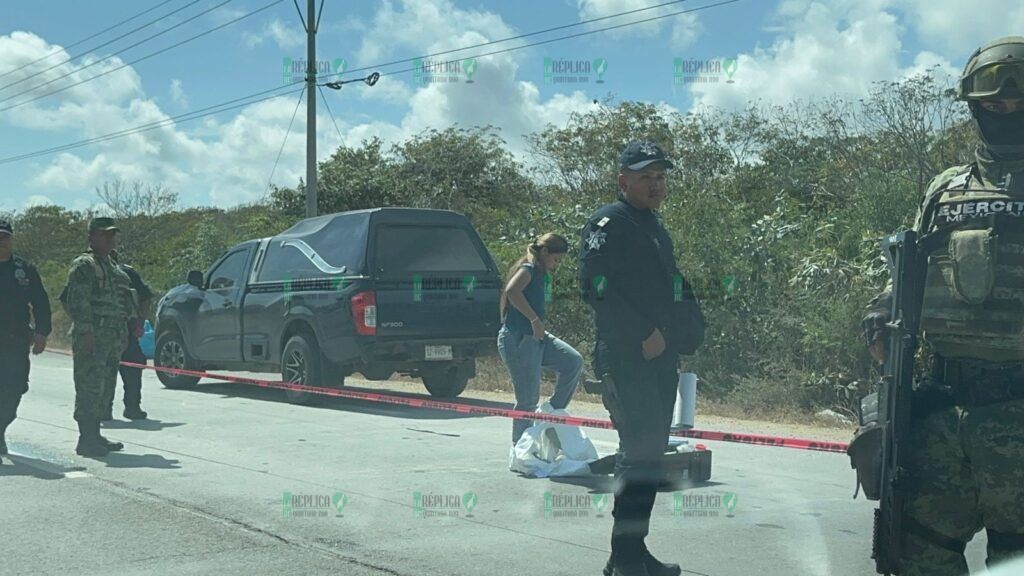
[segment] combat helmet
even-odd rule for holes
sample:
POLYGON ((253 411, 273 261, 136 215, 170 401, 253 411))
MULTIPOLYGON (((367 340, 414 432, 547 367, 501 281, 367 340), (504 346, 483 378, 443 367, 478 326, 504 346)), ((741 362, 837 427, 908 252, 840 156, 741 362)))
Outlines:
POLYGON ((1009 99, 1024 99, 1024 36, 1011 36, 995 40, 979 48, 969 59, 958 82, 955 90, 957 98, 967 102, 974 120, 975 127, 981 139, 990 150, 999 154, 1024 155, 1024 112, 1001 115, 985 110, 981 103, 986 100, 1009 99))

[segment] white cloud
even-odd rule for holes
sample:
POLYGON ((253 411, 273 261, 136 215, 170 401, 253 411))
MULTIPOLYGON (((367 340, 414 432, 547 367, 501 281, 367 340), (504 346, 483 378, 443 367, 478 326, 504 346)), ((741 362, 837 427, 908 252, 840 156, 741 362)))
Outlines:
MULTIPOLYGON (((52 198, 59 194, 63 203, 78 207, 90 207, 95 201, 93 189, 102 182, 116 178, 160 182, 180 192, 185 203, 228 206, 262 197, 268 177, 296 105, 297 94, 262 102, 245 108, 223 123, 209 118, 204 124, 170 125, 44 158, 38 170, 26 183, 28 187, 52 198)), ((60 132, 60 141, 75 141, 167 119, 169 115, 143 93, 138 75, 130 67, 87 84, 1 114, 0 121, 24 129, 60 132)), ((55 49, 33 34, 17 33, 0 37, 0 69, 10 69, 55 49)), ((305 111, 300 110, 274 179, 280 185, 294 185, 303 169, 305 111)), ((321 158, 340 142, 334 131, 319 130, 321 158)), ((73 64, 54 69, 71 72, 74 78, 115 64, 103 63, 81 74, 73 64)), ((185 97, 177 79, 170 84, 171 98, 185 97)), ((329 124, 326 112, 318 119, 322 126, 329 124)))
MULTIPOLYGON (((373 32, 364 36, 356 56, 360 66, 372 65, 391 55, 400 53, 404 55, 432 53, 480 43, 514 35, 513 31, 498 14, 456 8, 450 0, 399 0, 399 9, 390 1, 383 2, 370 27, 373 32)), ((439 59, 460 59, 468 56, 470 52, 458 52, 439 59)))
POLYGON ((169 94, 172 101, 174 103, 181 108, 188 108, 188 99, 182 87, 182 81, 179 79, 172 79, 169 90, 169 94))
POLYGON ((686 14, 676 17, 673 23, 670 44, 671 48, 677 53, 679 53, 690 48, 702 34, 704 29, 696 14, 686 14))
POLYGON ((367 87, 357 84, 352 85, 342 89, 345 90, 350 90, 358 92, 359 97, 365 101, 377 100, 399 104, 403 104, 407 103, 413 94, 413 90, 411 86, 402 80, 400 76, 382 76, 373 87, 367 87))
POLYGON ((23 204, 23 208, 27 209, 33 207, 38 206, 53 205, 54 203, 51 199, 44 195, 32 195, 27 198, 23 204))
POLYGON ((281 19, 275 17, 272 21, 266 22, 260 31, 255 33, 245 31, 242 35, 243 44, 250 49, 260 45, 266 40, 272 40, 281 50, 293 50, 305 45, 306 39, 306 33, 300 24, 292 25, 285 24, 281 19))
MULTIPOLYGON (((48 196, 76 209, 95 205, 94 187, 113 178, 159 182, 180 193, 183 203, 228 206, 260 199, 296 108, 297 94, 250 105, 227 117, 213 117, 183 125, 171 125, 40 159, 39 168, 26 183, 30 193, 48 196)), ((329 91, 325 95, 338 117, 337 132, 323 103, 318 111, 318 156, 322 161, 341 143, 356 146, 375 135, 392 144, 431 128, 495 125, 514 153, 522 154, 526 147, 522 137, 549 124, 564 125, 573 111, 590 111, 592 97, 580 91, 543 98, 537 85, 516 79, 520 65, 539 65, 542 54, 526 51, 480 58, 473 82, 414 84, 412 73, 385 77, 373 88, 354 83, 337 92, 329 91), (353 114, 358 100, 379 100, 406 110, 398 122, 384 122, 373 116, 353 114)), ((365 36, 352 67, 367 65, 384 58, 433 52, 513 35, 517 32, 494 13, 456 8, 450 0, 401 0, 383 3, 369 22, 374 34, 365 36)), ((0 114, 0 121, 23 129, 60 131, 59 142, 78 140, 169 118, 169 114, 142 90, 140 78, 131 67, 76 89, 17 109, 17 114, 0 114)), ((275 184, 293 187, 305 173, 305 108, 302 102, 273 178, 275 184)), ((31 60, 55 49, 33 34, 17 33, 0 37, 0 71, 31 60)), ((168 95, 176 105, 188 105, 182 82, 171 79, 168 95)), ((75 65, 65 69, 79 75, 75 65)))
POLYGON ((955 79, 959 77, 961 69, 942 56, 930 51, 922 51, 916 55, 913 64, 902 71, 901 77, 909 77, 925 73, 931 73, 945 83, 951 86, 955 79))
MULTIPOLYGON (((0 121, 6 120, 18 126, 44 130, 58 130, 77 128, 95 120, 93 115, 98 111, 105 112, 117 106, 109 103, 122 102, 143 94, 141 79, 131 66, 127 67, 74 87, 56 92, 59 88, 91 78, 120 67, 124 63, 118 58, 100 61, 93 56, 87 56, 78 62, 65 63, 43 72, 29 65, 3 78, 4 85, 21 82, 0 92, 0 109, 11 108, 0 112, 0 121), (45 93, 49 96, 25 105, 19 105, 45 93), (83 108, 89 108, 89 115, 83 115, 83 108)), ((61 47, 49 44, 34 34, 17 31, 8 36, 0 36, 0 68, 7 70, 16 69, 45 55, 56 52, 47 62, 55 63, 67 60, 69 55, 61 47)))
MULTIPOLYGON (((645 0, 576 0, 580 21, 606 17, 651 6, 652 2, 645 0)), ((648 35, 660 32, 664 21, 657 20, 650 22, 621 28, 607 32, 613 36, 642 35, 648 35)), ((616 18, 611 18, 588 25, 591 28, 601 28, 653 17, 665 9, 649 10, 616 18)))
MULTIPOLYGON (((479 58, 472 85, 463 82, 404 85, 395 89, 395 96, 402 95, 408 103, 409 111, 397 126, 386 127, 376 122, 345 127, 347 144, 353 145, 375 132, 398 141, 430 128, 442 128, 455 124, 463 127, 491 125, 502 127, 501 134, 513 152, 521 152, 526 148, 521 136, 542 128, 547 122, 564 125, 570 111, 590 107, 590 98, 581 92, 557 96, 542 102, 537 87, 531 83, 515 80, 522 59, 539 62, 540 57, 527 52, 502 54, 479 58)), ((517 34, 498 14, 457 8, 448 0, 401 0, 397 3, 383 2, 370 28, 378 30, 377 34, 365 36, 356 58, 360 66, 369 65, 398 53, 426 54, 484 42, 517 34)), ((389 81, 414 78, 411 72, 401 76, 383 78, 374 89, 356 88, 368 93, 389 81)), ((458 59, 468 52, 442 56, 439 60, 458 59)))
MULTIPOLYGON (((635 36, 648 37, 659 34, 667 27, 671 29, 670 44, 673 49, 678 51, 688 49, 704 31, 696 13, 686 13, 678 15, 603 32, 613 39, 635 36)), ((650 0, 577 0, 577 10, 581 21, 608 17, 649 7, 658 4, 650 0)), ((629 23, 683 11, 690 8, 683 3, 655 9, 645 10, 624 16, 608 18, 586 25, 591 30, 629 23)))
POLYGON ((973 51, 981 45, 998 37, 1024 34, 1024 4, 1017 0, 975 0, 971 2, 960 0, 894 0, 896 5, 907 11, 907 21, 913 26, 918 37, 927 44, 942 52, 943 57, 951 58, 960 69, 973 51))
POLYGON ((901 78, 937 68, 939 75, 955 78, 974 49, 997 37, 1021 33, 1024 28, 1024 5, 1018 0, 981 0, 972 3, 952 0, 782 0, 775 11, 775 21, 767 28, 779 34, 770 46, 760 46, 740 55, 734 83, 694 85, 695 105, 741 106, 749 100, 759 99, 774 103, 834 94, 858 97, 867 93, 874 82, 901 78), (912 55, 910 66, 900 65, 912 40, 929 48, 912 55))
POLYGON ((898 57, 903 46, 900 36, 901 26, 895 15, 883 9, 889 0, 835 0, 826 2, 817 0, 785 0, 780 5, 777 13, 784 31, 769 48, 757 47, 751 52, 739 55, 733 83, 719 82, 693 85, 696 106, 711 105, 733 108, 745 105, 747 101, 758 99, 774 104, 835 94, 860 97, 869 91, 873 82, 892 79, 900 75, 898 57))

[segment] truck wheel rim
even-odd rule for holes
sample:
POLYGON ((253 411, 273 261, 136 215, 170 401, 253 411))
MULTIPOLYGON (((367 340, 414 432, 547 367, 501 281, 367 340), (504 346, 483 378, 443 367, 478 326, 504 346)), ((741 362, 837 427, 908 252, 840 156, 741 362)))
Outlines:
POLYGON ((160 365, 172 368, 180 369, 184 368, 184 351, 178 342, 174 341, 170 341, 165 344, 161 350, 160 359, 160 365))
POLYGON ((301 351, 297 350, 292 350, 289 354, 285 366, 285 378, 288 382, 301 384, 306 382, 306 363, 305 358, 301 351))

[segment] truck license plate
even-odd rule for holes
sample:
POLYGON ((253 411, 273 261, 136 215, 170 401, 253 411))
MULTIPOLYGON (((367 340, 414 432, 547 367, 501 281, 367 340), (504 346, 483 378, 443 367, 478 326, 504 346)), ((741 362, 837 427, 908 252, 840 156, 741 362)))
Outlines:
POLYGON ((452 351, 452 347, 449 345, 427 345, 425 348, 425 360, 452 360, 453 356, 452 351))

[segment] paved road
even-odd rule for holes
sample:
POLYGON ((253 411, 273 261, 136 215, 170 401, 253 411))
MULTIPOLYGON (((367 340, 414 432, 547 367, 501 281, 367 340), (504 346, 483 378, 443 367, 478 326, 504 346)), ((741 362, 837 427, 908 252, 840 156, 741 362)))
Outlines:
MULTIPOLYGON (((150 371, 144 377, 144 406, 156 419, 137 423, 120 420, 106 427, 106 436, 126 443, 126 451, 98 460, 74 456, 73 390, 70 358, 48 352, 34 360, 31 389, 8 436, 14 459, 0 467, 0 574, 312 574, 440 576, 467 575, 598 575, 609 552, 610 504, 600 496, 610 491, 607 481, 525 479, 507 471, 509 421, 332 398, 317 408, 288 405, 279 391, 211 382, 190 391, 164 390, 150 371), (567 507, 545 513, 546 491, 567 507), (286 492, 296 506, 286 509, 286 492)), ((869 548, 871 507, 864 499, 852 500, 852 472, 844 455, 709 442, 715 458, 713 482, 681 493, 659 494, 648 544, 658 556, 683 564, 684 574, 716 576, 837 576, 873 574, 869 548)), ((589 431, 602 454, 614 449, 614 431, 589 431)), ((982 536, 969 546, 972 565, 978 570, 984 556, 982 536)))

